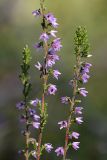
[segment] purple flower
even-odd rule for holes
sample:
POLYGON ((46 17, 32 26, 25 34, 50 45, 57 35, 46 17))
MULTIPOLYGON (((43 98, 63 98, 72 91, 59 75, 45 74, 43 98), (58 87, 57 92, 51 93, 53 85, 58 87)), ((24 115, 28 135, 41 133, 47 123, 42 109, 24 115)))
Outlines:
POLYGON ((67 121, 61 121, 57 123, 60 125, 60 130, 67 127, 67 121))
POLYGON ((42 65, 38 62, 37 61, 37 65, 34 66, 40 71, 42 69, 42 65))
POLYGON ((64 155, 64 151, 63 147, 58 147, 55 151, 58 157, 59 156, 63 156, 64 155))
POLYGON ((92 65, 93 64, 87 63, 83 63, 83 65, 81 69, 81 72, 84 73, 89 73, 89 70, 92 65))
POLYGON ((39 116, 35 114, 34 116, 33 114, 33 117, 35 121, 39 121, 40 117, 41 116, 39 116))
POLYGON ((58 80, 60 74, 61 76, 61 73, 57 70, 53 70, 53 76, 58 80))
POLYGON ((57 20, 52 13, 49 13, 45 15, 46 20, 50 23, 48 24, 50 24, 55 28, 59 27, 58 26, 58 23, 55 21, 57 20))
POLYGON ((35 107, 40 103, 42 102, 37 98, 35 100, 31 100, 30 104, 34 106, 35 107))
POLYGON ((79 147, 80 142, 74 142, 73 141, 72 146, 76 151, 77 149, 78 151, 79 147))
POLYGON ((73 133, 69 135, 69 138, 72 139, 73 138, 78 139, 80 135, 80 134, 76 132, 71 132, 73 133))
POLYGON ((45 143, 45 148, 48 153, 50 153, 52 149, 53 149, 52 144, 48 143, 46 145, 45 143))
POLYGON ((35 16, 40 16, 41 14, 40 9, 36 10, 35 10, 31 13, 35 16))
POLYGON ((59 56, 55 54, 53 55, 49 55, 48 53, 47 60, 47 65, 48 67, 52 67, 55 63, 55 62, 59 60, 59 56))
POLYGON ((61 97, 61 103, 66 104, 68 104, 69 100, 69 97, 65 96, 66 97, 61 97))
POLYGON ((83 117, 76 117, 76 123, 78 124, 82 124, 83 122, 83 117))
POLYGON ((48 51, 48 55, 55 55, 56 53, 54 49, 52 48, 51 47, 48 51))
POLYGON ((25 123, 26 121, 26 116, 25 115, 21 115, 20 119, 20 123, 21 122, 25 123))
POLYGON ((89 78, 91 77, 86 73, 89 73, 89 70, 92 65, 93 64, 87 63, 83 63, 80 71, 82 81, 84 82, 82 83, 87 83, 89 78))
POLYGON ((93 65, 90 63, 85 63, 84 69, 85 68, 91 69, 89 68, 93 65))
POLYGON ((35 49, 36 47, 37 51, 41 51, 39 50, 43 49, 43 42, 39 42, 35 44, 34 47, 35 49))
POLYGON ((25 102, 22 101, 16 104, 16 108, 20 110, 25 108, 25 102))
POLYGON ((32 116, 37 112, 33 109, 29 108, 29 114, 32 116))
POLYGON ((81 78, 82 78, 83 83, 87 83, 89 78, 91 77, 87 74, 85 73, 84 73, 81 78))
POLYGON ((60 40, 60 38, 56 38, 58 39, 55 39, 52 43, 51 47, 56 51, 60 51, 60 50, 62 46, 60 40))
POLYGON ((40 123, 38 122, 33 122, 32 124, 34 128, 38 129, 40 125, 40 123))
POLYGON ((88 93, 89 92, 84 89, 86 88, 79 88, 79 92, 82 96, 86 97, 88 93))
POLYGON ((42 40, 46 42, 48 42, 46 41, 50 38, 49 37, 46 33, 42 33, 40 37, 40 40, 42 40))
POLYGON ((82 114, 82 111, 83 107, 75 107, 74 113, 77 114, 82 114))
POLYGON ((56 37, 56 34, 55 33, 59 32, 55 30, 52 30, 49 32, 51 36, 56 37))
POLYGON ((55 95, 55 93, 57 90, 56 85, 50 84, 50 86, 48 88, 48 93, 51 95, 55 95))

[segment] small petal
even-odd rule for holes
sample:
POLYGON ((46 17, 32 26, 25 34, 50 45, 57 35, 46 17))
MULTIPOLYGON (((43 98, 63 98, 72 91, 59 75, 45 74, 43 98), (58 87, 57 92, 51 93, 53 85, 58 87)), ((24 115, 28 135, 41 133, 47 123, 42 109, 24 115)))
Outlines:
POLYGON ((83 117, 76 117, 76 120, 77 124, 82 124, 83 122, 83 117))
POLYGON ((61 121, 57 123, 60 125, 60 130, 67 127, 67 121, 61 121))
POLYGON ((25 102, 24 101, 20 101, 22 102, 18 102, 16 105, 16 108, 20 110, 25 108, 25 102))
POLYGON ((89 78, 91 77, 87 74, 85 73, 84 73, 81 78, 82 78, 83 83, 87 83, 89 78))
POLYGON ((52 55, 48 54, 47 59, 47 65, 48 67, 52 67, 56 62, 57 61, 59 60, 59 56, 55 54, 52 55))
POLYGON ((48 88, 48 93, 51 95, 55 95, 55 94, 57 90, 56 85, 50 84, 50 86, 48 88))
POLYGON ((39 42, 35 44, 34 46, 35 50, 36 48, 38 52, 39 51, 42 49, 43 49, 43 42, 39 42))
POLYGON ((59 156, 63 156, 64 154, 64 148, 62 147, 58 147, 55 151, 58 157, 59 156))
POLYGON ((76 151, 77 149, 78 151, 79 147, 80 142, 74 142, 73 141, 72 146, 76 151))
POLYGON ((87 96, 88 93, 89 92, 84 89, 86 88, 80 88, 78 89, 80 94, 85 97, 87 96))
POLYGON ((60 38, 56 38, 58 39, 55 39, 52 43, 51 47, 57 52, 58 50, 59 52, 62 47, 61 43, 60 38))
POLYGON ((55 33, 59 32, 55 30, 52 30, 49 32, 51 36, 56 37, 56 34, 55 33))
POLYGON ((66 97, 61 97, 61 103, 66 104, 70 103, 69 102, 69 98, 71 97, 64 96, 66 97))
POLYGON ((48 153, 50 153, 52 149, 53 149, 52 144, 48 143, 46 145, 45 143, 45 148, 48 153))
POLYGON ((80 135, 80 134, 76 132, 71 132, 73 133, 69 135, 69 138, 72 139, 73 138, 78 139, 80 135))
POLYGON ((33 127, 37 129, 39 128, 40 124, 39 122, 33 122, 33 127))
POLYGON ((40 40, 42 40, 46 42, 48 41, 49 37, 46 33, 42 33, 40 37, 40 40))
POLYGON ((29 108, 29 114, 32 116, 37 112, 33 109, 29 108))
POLYGON ((61 74, 58 70, 53 70, 53 75, 55 79, 56 77, 57 81, 58 79, 61 74))
POLYGON ((49 13, 45 15, 46 20, 48 21, 50 25, 51 25, 55 28, 59 27, 58 26, 58 23, 55 21, 57 20, 52 13, 49 13))
POLYGON ((82 114, 83 107, 75 107, 74 113, 79 115, 82 114))
POLYGON ((35 108, 40 102, 41 104, 41 99, 40 101, 37 97, 35 100, 31 100, 30 104, 34 106, 35 108))
POLYGON ((42 65, 38 62, 37 61, 37 65, 34 66, 40 71, 42 69, 42 65))
POLYGON ((34 116, 33 114, 33 117, 35 121, 39 121, 40 117, 41 116, 39 116, 35 114, 34 116))
POLYGON ((26 121, 26 116, 25 115, 21 115, 20 120, 20 122, 25 123, 26 121))
POLYGON ((35 16, 40 16, 41 14, 40 9, 36 10, 35 10, 31 13, 35 16))

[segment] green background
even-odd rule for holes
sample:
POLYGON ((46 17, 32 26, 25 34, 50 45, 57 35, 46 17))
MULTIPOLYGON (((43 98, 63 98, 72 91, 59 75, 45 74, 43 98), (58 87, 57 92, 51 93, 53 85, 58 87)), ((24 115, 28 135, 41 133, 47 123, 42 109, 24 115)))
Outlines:
MULTIPOLYGON (((53 12, 58 19, 59 25, 60 23, 58 36, 62 38, 63 48, 60 53, 61 59, 56 66, 63 74, 57 82, 51 79, 50 81, 58 85, 58 91, 56 95, 48 98, 49 105, 48 109, 49 115, 48 123, 46 127, 44 142, 52 142, 55 147, 58 146, 63 145, 64 131, 60 131, 57 124, 58 121, 65 119, 68 108, 60 103, 60 97, 64 95, 69 95, 72 93, 72 89, 68 85, 68 81, 72 78, 73 72, 73 66, 75 63, 73 44, 74 33, 77 26, 80 25, 86 26, 88 31, 89 39, 91 46, 91 52, 94 56, 88 60, 93 64, 91 71, 91 77, 86 87, 89 92, 88 97, 84 99, 82 104, 84 107, 84 124, 77 128, 81 135, 80 140, 81 141, 80 148, 76 153, 72 148, 69 153, 73 160, 107 160, 107 88, 107 0, 56 0, 52 1, 46 0, 47 10, 53 12)), ((39 8, 39 0, 32 0, 28 1, 24 0, 0 0, 0 160, 18 160, 23 158, 18 157, 17 151, 21 148, 23 148, 24 142, 23 138, 20 133, 23 126, 19 122, 19 114, 14 105, 23 98, 21 93, 22 87, 18 77, 20 71, 21 55, 22 49, 25 45, 27 43, 31 49, 33 57, 31 71, 33 89, 31 97, 36 98, 41 96, 41 84, 38 71, 35 69, 34 64, 44 56, 40 53, 37 53, 33 46, 38 40, 41 31, 40 24, 40 20, 33 17, 31 13, 34 10, 39 8)), ((52 159, 56 160, 62 158, 57 158, 53 151, 52 154, 47 155, 46 153, 44 159, 48 160, 52 159)), ((36 134, 35 130, 34 134, 36 134)))

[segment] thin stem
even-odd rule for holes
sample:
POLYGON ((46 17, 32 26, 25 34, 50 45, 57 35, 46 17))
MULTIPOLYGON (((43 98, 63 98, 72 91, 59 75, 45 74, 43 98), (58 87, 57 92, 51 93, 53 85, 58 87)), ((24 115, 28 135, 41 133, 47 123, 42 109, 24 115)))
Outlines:
POLYGON ((72 117, 73 109, 75 105, 75 101, 77 90, 78 84, 78 80, 77 79, 79 75, 80 65, 80 57, 79 54, 76 58, 76 66, 74 74, 73 85, 73 96, 70 102, 71 106, 70 104, 70 114, 67 121, 67 125, 65 138, 64 153, 63 160, 66 160, 67 151, 68 147, 69 136, 69 132, 71 125, 71 121, 72 117))
POLYGON ((67 151, 69 136, 69 131, 71 124, 71 120, 72 116, 73 108, 75 104, 75 100, 77 87, 77 80, 75 80, 75 83, 73 92, 73 96, 71 100, 70 113, 69 118, 68 116, 67 124, 66 133, 65 140, 64 153, 63 160, 67 159, 66 158, 67 151))
MULTIPOLYGON (((44 73, 43 78, 43 86, 42 101, 42 106, 41 113, 43 116, 45 109, 45 92, 46 88, 45 88, 47 84, 48 76, 46 72, 45 70, 45 75, 44 73)), ((40 160, 41 149, 42 137, 43 133, 43 129, 41 125, 41 119, 40 121, 40 125, 38 139, 37 155, 37 160, 40 160)), ((48 46, 47 42, 45 42, 44 47, 44 52, 45 56, 44 59, 45 69, 46 71, 47 53, 48 55, 48 46)), ((45 23, 44 14, 44 0, 40 0, 41 9, 42 15, 43 23, 45 23)), ((46 28, 44 27, 43 26, 43 31, 46 32, 46 28)))
MULTIPOLYGON (((41 125, 41 119, 40 121, 40 125, 38 138, 38 142, 37 155, 37 160, 40 160, 40 155, 41 153, 40 154, 41 150, 40 152, 41 147, 42 137, 43 133, 43 129, 41 125)), ((45 88, 43 89, 42 100, 42 108, 41 113, 43 116, 44 111, 45 99, 45 88)), ((45 80, 44 83, 45 85, 45 80)))
POLYGON ((29 158, 29 124, 27 123, 29 123, 28 119, 29 119, 28 115, 28 111, 27 100, 26 95, 24 99, 25 105, 25 109, 26 121, 26 125, 25 138, 26 143, 25 156, 26 160, 30 159, 29 158))

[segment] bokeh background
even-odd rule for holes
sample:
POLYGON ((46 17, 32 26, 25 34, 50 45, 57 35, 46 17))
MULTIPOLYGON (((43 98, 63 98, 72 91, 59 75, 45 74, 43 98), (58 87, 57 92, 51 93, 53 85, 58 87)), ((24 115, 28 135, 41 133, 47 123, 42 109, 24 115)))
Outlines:
MULTIPOLYGON (((48 125, 47 123, 45 134, 44 132, 45 137, 44 141, 53 143, 54 146, 58 146, 63 145, 64 131, 59 131, 57 124, 57 122, 66 118, 67 109, 66 106, 62 105, 59 100, 61 96, 65 95, 69 95, 72 91, 68 86, 68 82, 71 78, 73 74, 73 67, 75 60, 73 53, 73 43, 74 33, 77 26, 80 25, 86 26, 88 31, 89 39, 91 46, 91 52, 94 56, 89 60, 93 65, 91 72, 91 77, 86 87, 89 92, 88 97, 84 99, 83 103, 84 109, 84 119, 85 123, 77 128, 77 129, 81 134, 80 142, 81 141, 80 149, 75 153, 72 149, 70 153, 73 160, 107 160, 107 0, 56 0, 52 1, 46 0, 46 4, 49 11, 53 12, 58 19, 59 25, 59 35, 62 39, 63 47, 62 51, 59 53, 61 57, 61 61, 57 63, 57 66, 63 74, 58 82, 52 80, 52 82, 57 84, 59 86, 59 90, 55 97, 54 95, 48 99, 49 105, 48 110, 49 114, 48 125)), ((16 160, 20 159, 17 153, 19 149, 23 147, 24 143, 23 137, 20 136, 21 128, 23 128, 19 122, 18 112, 15 107, 15 104, 22 99, 22 92, 21 94, 22 87, 20 82, 18 78, 20 71, 21 55, 22 49, 27 43, 31 49, 33 58, 31 66, 31 71, 33 90, 31 94, 33 98, 41 96, 41 85, 38 71, 34 68, 34 64, 43 56, 41 54, 37 53, 33 47, 33 45, 38 39, 39 35, 41 32, 40 23, 40 19, 36 20, 31 14, 32 10, 39 9, 39 0, 32 0, 28 1, 24 0, 0 0, 0 160, 16 160)), ((53 153, 49 155, 45 154, 45 157, 42 159, 52 159, 56 160, 61 158, 57 158, 53 151, 53 153)))

